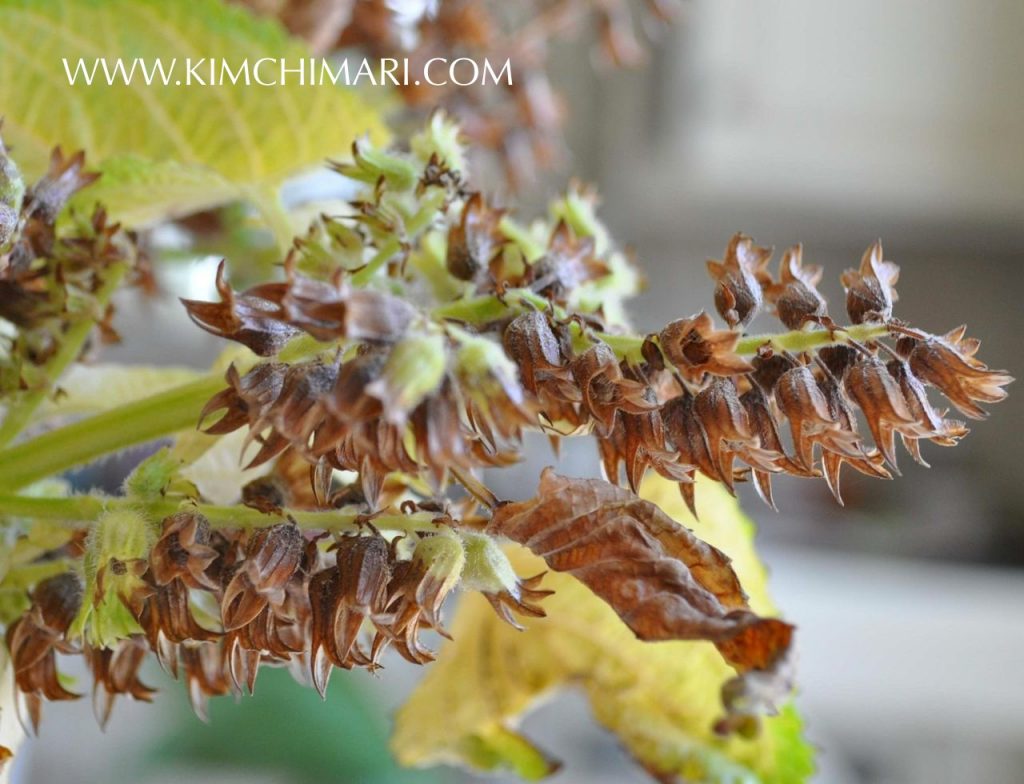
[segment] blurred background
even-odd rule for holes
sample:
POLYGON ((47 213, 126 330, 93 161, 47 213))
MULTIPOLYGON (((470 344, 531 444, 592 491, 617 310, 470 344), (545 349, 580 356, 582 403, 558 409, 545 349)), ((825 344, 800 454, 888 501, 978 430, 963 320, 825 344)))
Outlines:
MULTIPOLYGON (((741 230, 777 250, 802 240, 806 261, 826 267, 823 291, 841 313, 839 276, 877 236, 901 270, 896 316, 938 333, 966 321, 988 364, 1020 376, 1024 318, 1024 4, 1017 0, 866 0, 846 4, 795 0, 692 0, 652 49, 647 67, 631 71, 594 70, 586 40, 556 50, 553 79, 569 98, 569 171, 598 185, 613 235, 633 247, 650 284, 632 307, 637 329, 649 330, 708 306, 712 289, 703 261, 720 257, 731 234, 741 230)), ((820 747, 820 784, 1014 784, 1024 781, 1024 475, 1024 396, 1014 388, 991 422, 971 423, 973 432, 958 449, 924 448, 930 471, 901 456, 902 480, 885 483, 844 474, 845 509, 836 507, 822 482, 779 481, 777 514, 744 490, 744 505, 760 526, 759 541, 778 603, 799 626, 801 701, 811 737, 820 747)), ((261 680, 259 695, 237 706, 223 699, 214 705, 210 728, 190 717, 180 688, 170 687, 158 707, 120 704, 104 738, 83 703, 48 707, 42 740, 59 740, 62 763, 40 743, 28 743, 17 759, 17 782, 176 781, 185 776, 213 782, 468 782, 476 779, 460 772, 406 773, 392 768, 384 751, 388 713, 415 680, 413 668, 391 661, 385 679, 338 673, 328 703, 288 684, 284 672, 261 680)), ((171 364, 206 366, 218 348, 187 323, 172 294, 205 294, 212 261, 177 264, 161 273, 167 292, 159 301, 123 303, 118 328, 131 338, 104 358, 140 362, 156 354, 171 364)), ((527 730, 567 761, 558 783, 645 781, 590 718, 582 701, 571 697, 543 707, 527 721, 527 730)), ((514 497, 535 486, 538 467, 555 459, 538 438, 525 464, 492 480, 499 495, 514 497)), ((597 472, 591 442, 566 448, 559 466, 569 474, 597 472)), ((560 187, 568 174, 562 171, 545 184, 560 187)))

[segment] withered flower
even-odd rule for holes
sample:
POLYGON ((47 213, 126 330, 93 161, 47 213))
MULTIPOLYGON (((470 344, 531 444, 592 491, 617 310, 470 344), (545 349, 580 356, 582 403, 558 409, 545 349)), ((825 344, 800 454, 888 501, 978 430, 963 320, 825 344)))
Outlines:
POLYGON ((848 269, 841 275, 841 281, 846 291, 846 308, 852 322, 856 324, 873 321, 884 322, 891 318, 893 304, 898 298, 894 287, 899 275, 899 265, 884 260, 881 241, 877 239, 863 254, 859 270, 848 269))
POLYGON ((446 266, 453 276, 461 280, 470 281, 477 279, 481 274, 487 272, 493 259, 500 251, 503 238, 499 230, 499 225, 505 211, 490 207, 484 200, 482 194, 476 192, 465 202, 459 222, 452 225, 448 232, 446 266))
POLYGON ((358 665, 375 669, 384 646, 376 644, 369 654, 363 651, 356 640, 364 621, 384 614, 387 608, 391 553, 387 541, 377 534, 367 536, 358 535, 341 537, 336 544, 337 564, 313 575, 308 586, 311 611, 310 671, 314 687, 324 696, 332 666, 348 669, 358 665))
POLYGON ((210 527, 205 517, 197 512, 182 511, 164 519, 161 535, 150 552, 149 566, 153 581, 159 586, 164 586, 178 578, 189 588, 196 589, 217 590, 221 586, 207 574, 207 570, 218 556, 217 552, 210 544, 210 527))
POLYGON ((66 639, 66 634, 81 606, 85 588, 78 575, 68 572, 44 580, 37 585, 31 595, 31 605, 28 611, 9 626, 6 635, 6 643, 13 664, 15 684, 20 695, 17 705, 19 719, 24 724, 23 709, 27 711, 32 732, 38 732, 42 701, 72 700, 81 697, 61 686, 56 666, 56 653, 71 653, 75 649, 66 639))
POLYGON ((963 415, 976 419, 984 419, 988 413, 977 404, 1000 402, 1008 393, 1002 388, 1014 380, 1006 371, 990 369, 974 357, 980 345, 978 340, 965 337, 966 326, 961 326, 942 336, 927 336, 920 339, 905 337, 898 341, 897 350, 908 359, 911 370, 917 378, 938 388, 963 415))
POLYGON ((157 690, 140 681, 138 674, 148 652, 144 636, 136 635, 119 641, 114 649, 85 647, 83 653, 93 676, 93 712, 101 728, 105 728, 109 721, 116 698, 121 695, 127 695, 138 701, 151 702, 157 690))
POLYGON ((512 613, 538 618, 547 616, 539 602, 554 592, 539 588, 545 573, 541 573, 528 578, 519 578, 505 554, 492 536, 467 531, 462 533, 466 560, 463 575, 462 585, 467 590, 476 590, 483 594, 500 618, 518 630, 525 628, 515 619, 512 613))
POLYGON ((285 586, 300 566, 305 543, 301 531, 294 522, 291 521, 260 529, 252 535, 246 547, 245 557, 226 586, 221 602, 221 614, 225 630, 236 629, 249 623, 271 602, 277 603, 283 600, 285 586))
POLYGON ((665 357, 688 380, 698 382, 707 374, 722 376, 744 375, 752 370, 752 365, 733 352, 741 336, 739 332, 727 330, 715 330, 711 317, 703 311, 692 318, 673 321, 660 332, 659 341, 665 357))
POLYGON ((765 290, 766 298, 774 304, 779 319, 790 329, 801 329, 807 322, 824 323, 827 316, 827 303, 816 287, 821 279, 824 270, 819 266, 804 267, 802 261, 802 245, 798 244, 786 249, 780 264, 780 277, 779 282, 768 285, 765 290))
POLYGON ((756 315, 761 306, 763 298, 761 279, 769 277, 766 271, 773 249, 754 245, 752 238, 738 232, 731 238, 722 261, 707 260, 708 272, 715 281, 714 300, 717 311, 731 329, 746 326, 756 315))

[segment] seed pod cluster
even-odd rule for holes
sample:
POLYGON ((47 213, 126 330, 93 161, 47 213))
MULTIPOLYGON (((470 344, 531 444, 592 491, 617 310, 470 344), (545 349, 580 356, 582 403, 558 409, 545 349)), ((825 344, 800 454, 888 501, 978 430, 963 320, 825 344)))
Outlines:
POLYGON ((141 584, 122 600, 141 630, 101 648, 74 636, 71 623, 90 599, 78 574, 67 572, 40 582, 32 592, 29 610, 7 628, 7 643, 14 664, 20 718, 33 731, 38 729, 43 700, 73 700, 81 696, 61 684, 56 665, 56 654, 83 654, 93 678, 93 704, 97 720, 104 726, 119 695, 149 702, 156 691, 139 680, 139 669, 151 652, 167 672, 186 681, 195 712, 205 719, 209 697, 253 692, 260 665, 285 666, 324 696, 333 667, 378 669, 383 652, 392 647, 409 662, 425 664, 435 657, 420 637, 428 629, 447 637, 441 618, 442 604, 460 583, 467 557, 474 565, 463 587, 483 592, 503 619, 518 627, 512 612, 543 617, 543 610, 533 602, 548 594, 538 589, 540 575, 521 581, 509 567, 500 572, 501 586, 492 590, 489 567, 504 556, 490 538, 481 534, 461 536, 448 527, 455 522, 442 515, 437 532, 407 543, 402 537, 389 541, 369 524, 364 533, 326 539, 324 535, 306 535, 290 520, 246 533, 235 530, 212 530, 203 515, 185 510, 162 520, 162 531, 141 571, 141 584), (492 547, 487 565, 480 567, 476 551, 492 547))
POLYGON ((112 342, 118 339, 110 323, 113 311, 96 308, 96 295, 115 265, 135 266, 138 274, 142 269, 134 237, 109 221, 105 210, 97 206, 88 220, 78 220, 57 234, 57 217, 76 193, 90 184, 100 175, 86 170, 82 151, 67 157, 59 147, 53 150, 47 172, 35 183, 26 187, 0 140, 0 317, 18 327, 18 336, 0 358, 0 394, 15 392, 38 384, 38 369, 57 354, 68 326, 82 319, 97 320, 103 338, 112 342))
MULTIPOLYGON (((633 352, 613 349, 621 333, 608 292, 628 273, 593 213, 594 195, 577 190, 555 209, 546 244, 528 251, 505 227, 506 211, 490 206, 480 193, 467 194, 460 178, 426 187, 426 169, 418 189, 442 193, 435 237, 444 232, 445 253, 430 251, 449 277, 441 291, 460 290, 463 298, 493 297, 495 312, 468 322, 457 307, 432 311, 395 292, 415 287, 418 273, 396 265, 388 269, 391 291, 352 286, 354 276, 339 268, 327 280, 304 274, 294 254, 286 265, 286 280, 235 293, 218 269, 219 303, 185 301, 192 319, 211 332, 243 343, 270 360, 243 374, 229 367, 226 388, 203 411, 208 433, 221 434, 243 427, 259 446, 251 463, 257 466, 290 448, 313 466, 357 471, 370 512, 379 508, 384 478, 394 472, 420 474, 441 491, 450 475, 515 461, 524 430, 541 427, 553 438, 579 432, 594 432, 608 479, 636 488, 648 468, 675 481, 694 510, 693 479, 698 472, 733 489, 737 482, 751 480, 765 503, 775 506, 770 478, 777 473, 823 478, 841 504, 840 473, 844 463, 865 475, 887 479, 898 471, 894 445, 897 435, 915 460, 924 463, 919 442, 954 445, 968 430, 929 402, 925 386, 934 386, 969 418, 984 416, 980 404, 1000 401, 1011 376, 988 368, 974 356, 979 344, 959 330, 944 336, 927 335, 891 318, 899 270, 876 241, 865 251, 859 267, 842 274, 849 320, 859 327, 879 325, 869 341, 856 342, 835 323, 817 286, 824 271, 806 262, 800 244, 785 250, 773 275, 770 250, 739 233, 730 240, 722 261, 708 261, 717 312, 728 326, 720 329, 707 311, 672 321, 633 352), (781 350, 770 337, 755 346, 740 330, 766 309, 799 336, 819 337, 805 350, 781 350), (337 347, 306 360, 281 363, 278 352, 300 332, 337 347)), ((394 211, 389 196, 414 181, 376 154, 362 153, 346 171, 378 184, 349 229, 372 247, 380 247, 366 216, 394 211)), ((405 252, 410 259, 428 251, 413 247, 405 252)))

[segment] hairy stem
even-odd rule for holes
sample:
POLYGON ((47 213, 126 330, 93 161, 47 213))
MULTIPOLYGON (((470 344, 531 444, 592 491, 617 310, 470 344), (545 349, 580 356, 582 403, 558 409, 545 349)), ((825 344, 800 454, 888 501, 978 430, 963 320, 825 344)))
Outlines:
POLYGON ((91 311, 80 315, 63 336, 60 347, 46 365, 42 382, 18 397, 8 408, 0 428, 0 447, 6 445, 18 435, 28 423, 36 410, 51 391, 55 382, 79 355, 97 320, 102 317, 111 297, 120 285, 129 268, 126 263, 117 263, 110 268, 103 283, 95 293, 91 311))
POLYGON ((155 519, 160 519, 183 510, 194 510, 204 515, 213 528, 245 529, 265 527, 276 524, 287 518, 293 519, 304 530, 342 532, 359 530, 367 519, 377 528, 382 530, 406 532, 435 530, 434 514, 426 512, 406 514, 384 514, 368 518, 358 512, 343 509, 326 511, 285 511, 280 514, 269 514, 244 506, 220 506, 205 504, 194 504, 171 498, 148 501, 87 495, 62 498, 42 498, 13 495, 0 495, 0 515, 53 521, 66 523, 71 527, 80 527, 93 522, 106 511, 128 508, 139 511, 155 519))

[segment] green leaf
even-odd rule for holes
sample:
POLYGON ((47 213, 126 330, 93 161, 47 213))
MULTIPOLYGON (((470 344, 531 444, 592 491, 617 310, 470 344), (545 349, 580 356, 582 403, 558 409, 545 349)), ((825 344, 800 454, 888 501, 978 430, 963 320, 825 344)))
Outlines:
POLYGON ((187 84, 187 62, 207 58, 195 71, 208 83, 210 58, 225 62, 234 74, 247 58, 251 67, 261 57, 285 60, 290 68, 304 60, 309 69, 309 51, 272 22, 258 19, 243 9, 214 0, 171 2, 159 0, 5 0, 0 6, 0 105, 5 116, 4 132, 29 180, 43 173, 52 147, 85 148, 90 164, 104 171, 102 184, 81 193, 76 202, 81 208, 101 197, 115 217, 132 226, 241 199, 253 201, 271 222, 282 223, 275 190, 287 177, 348 151, 353 140, 364 133, 381 142, 386 135, 378 116, 353 91, 328 83, 299 85, 295 75, 288 84, 270 87, 242 83, 187 84), (137 64, 132 84, 107 84, 101 66, 88 86, 80 70, 75 85, 70 84, 64 61, 74 75, 81 57, 90 71, 96 58, 105 58, 111 70, 119 57, 127 71, 141 57, 150 73, 160 57, 169 85, 159 75, 147 85, 137 64))
MULTIPOLYGON (((544 601, 547 618, 528 621, 524 634, 501 622, 479 594, 465 597, 452 626, 453 642, 446 645, 436 663, 398 715, 392 746, 403 764, 459 763, 485 769, 506 768, 532 780, 554 770, 548 758, 514 729, 518 718, 545 694, 572 683, 585 690, 597 720, 614 733, 640 764, 664 780, 683 780, 697 784, 799 784, 813 773, 813 752, 802 737, 801 720, 792 705, 763 722, 760 734, 753 739, 716 737, 711 726, 721 714, 720 686, 735 675, 708 642, 645 643, 637 640, 612 609, 567 574, 548 573, 543 584, 557 593, 544 601)), ((702 539, 728 553, 756 613, 772 613, 765 572, 753 549, 753 526, 719 484, 706 483, 697 491, 701 521, 688 514, 674 484, 652 476, 641 487, 641 495, 693 530, 702 539)), ((529 575, 544 570, 544 563, 520 548, 510 551, 518 574, 529 575)))

